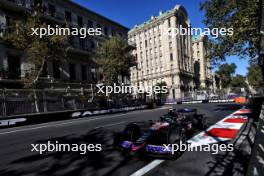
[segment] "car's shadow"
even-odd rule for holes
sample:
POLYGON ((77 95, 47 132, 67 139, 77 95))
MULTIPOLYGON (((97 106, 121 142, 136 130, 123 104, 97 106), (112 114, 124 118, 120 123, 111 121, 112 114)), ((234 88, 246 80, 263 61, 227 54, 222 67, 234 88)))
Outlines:
POLYGON ((85 134, 80 136, 73 136, 73 135, 56 138, 51 138, 47 140, 43 141, 35 141, 34 144, 41 143, 46 143, 50 140, 53 144, 57 142, 63 144, 102 144, 102 151, 98 152, 88 152, 82 155, 80 152, 45 152, 41 155, 37 152, 32 152, 28 156, 20 158, 11 162, 4 168, 0 168, 0 176, 7 176, 36 175, 41 175, 45 176, 50 175, 70 175, 68 176, 77 175, 90 175, 94 176, 99 175, 108 175, 113 172, 120 167, 126 164, 132 158, 124 155, 114 149, 112 145, 113 134, 110 131, 102 129, 95 129, 97 130, 92 130, 85 134))
POLYGON ((224 111, 237 110, 241 108, 243 106, 241 104, 237 104, 231 103, 233 104, 220 104, 216 106, 218 107, 213 110, 215 111, 224 111))

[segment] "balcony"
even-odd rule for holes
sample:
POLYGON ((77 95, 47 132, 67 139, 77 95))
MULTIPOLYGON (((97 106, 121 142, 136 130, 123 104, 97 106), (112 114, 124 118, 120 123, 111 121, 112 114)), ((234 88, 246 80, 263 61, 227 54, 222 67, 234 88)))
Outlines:
POLYGON ((47 18, 45 19, 53 21, 55 20, 56 23, 64 23, 64 14, 62 13, 56 12, 56 10, 55 6, 47 6, 43 4, 34 4, 34 1, 24 0, 0 0, 0 6, 7 9, 11 11, 23 13, 27 12, 34 13, 40 13, 42 17, 47 18))
POLYGON ((187 71, 183 69, 180 69, 180 75, 190 77, 194 77, 194 74, 191 72, 187 71))
POLYGON ((11 11, 23 13, 27 11, 26 10, 30 8, 31 7, 29 3, 25 3, 25 0, 1 0, 0 2, 0 6, 3 8, 5 8, 11 11))

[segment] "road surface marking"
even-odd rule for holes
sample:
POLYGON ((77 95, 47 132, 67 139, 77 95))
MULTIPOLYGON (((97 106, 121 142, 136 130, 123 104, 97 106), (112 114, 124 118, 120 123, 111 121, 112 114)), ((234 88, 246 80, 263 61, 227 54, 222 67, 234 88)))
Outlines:
POLYGON ((131 176, 141 176, 145 174, 157 166, 163 162, 165 161, 163 160, 155 160, 153 161, 144 167, 130 175, 131 176))
POLYGON ((112 116, 105 118, 107 117, 102 117, 90 119, 79 121, 64 122, 59 124, 49 125, 45 125, 37 127, 22 129, 10 131, 0 133, 0 135, 13 133, 18 132, 29 131, 39 129, 50 127, 57 127, 69 124, 72 124, 78 122, 85 122, 92 121, 100 119, 115 118, 113 117, 123 116, 121 115, 115 115, 117 116, 112 116))
POLYGON ((206 131, 207 132, 202 132, 196 135, 189 140, 187 141, 191 143, 191 146, 197 146, 205 144, 210 144, 219 142, 224 141, 229 141, 235 138, 237 135, 242 126, 247 122, 247 116, 242 114, 248 113, 247 114, 253 112, 249 109, 240 109, 236 111, 227 116, 215 124, 209 127, 206 131), (246 119, 242 121, 241 118, 246 119), (236 115, 239 114, 241 115, 236 115))
MULTIPOLYGON (((57 124, 42 125, 37 127, 28 128, 24 129, 12 130, 13 131, 0 132, 0 135, 9 134, 19 132, 29 131, 39 129, 50 127, 57 127, 69 124, 78 123, 87 122, 96 120, 105 119, 109 119, 124 116, 128 115, 128 114, 128 113, 124 113, 126 114, 119 114, 111 116, 100 117, 89 119, 82 118, 78 119, 74 119, 73 121, 68 122, 64 122, 57 124)), ((144 110, 144 112, 148 112, 150 111, 163 109, 167 109, 166 107, 162 107, 162 108, 148 110, 144 110)), ((136 111, 129 113, 129 114, 134 114, 141 113, 143 112, 141 111, 136 111)), ((130 118, 128 117, 122 117, 125 118, 130 118)))

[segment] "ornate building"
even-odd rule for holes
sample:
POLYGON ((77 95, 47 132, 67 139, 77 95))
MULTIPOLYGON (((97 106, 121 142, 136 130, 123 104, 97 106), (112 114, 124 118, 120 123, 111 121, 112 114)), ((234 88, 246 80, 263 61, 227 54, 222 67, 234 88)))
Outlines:
POLYGON ((160 82, 166 82, 169 89, 167 100, 173 100, 180 98, 188 97, 193 91, 195 87, 194 80, 194 63, 192 55, 192 40, 190 35, 173 35, 173 29, 179 28, 180 25, 185 28, 190 28, 191 24, 187 13, 184 7, 176 4, 175 8, 163 13, 161 11, 158 16, 152 16, 150 20, 140 25, 137 25, 129 31, 128 35, 129 43, 135 45, 137 50, 133 51, 137 61, 137 66, 131 67, 131 84, 135 86, 144 86, 146 89, 152 87, 160 82))

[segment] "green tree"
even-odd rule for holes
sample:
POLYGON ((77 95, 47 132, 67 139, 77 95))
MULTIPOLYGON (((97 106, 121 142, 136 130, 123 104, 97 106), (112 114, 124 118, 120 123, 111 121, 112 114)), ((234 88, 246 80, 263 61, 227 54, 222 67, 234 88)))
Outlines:
POLYGON ((255 62, 250 62, 250 66, 248 68, 247 78, 248 78, 249 85, 256 87, 263 87, 264 85, 263 77, 261 73, 261 69, 258 64, 254 63, 255 62))
POLYGON ((206 0, 200 4, 200 8, 205 12, 205 18, 204 22, 210 29, 217 28, 233 28, 233 35, 219 35, 219 37, 210 41, 209 46, 209 57, 216 61, 224 61, 226 56, 234 55, 238 55, 242 58, 248 57, 251 59, 258 59, 258 63, 262 63, 263 58, 257 56, 260 49, 259 45, 260 39, 260 22, 259 18, 261 17, 260 10, 260 0, 206 0))
POLYGON ((221 82, 221 84, 222 88, 226 88, 230 87, 230 86, 232 79, 233 76, 236 70, 236 65, 233 63, 229 64, 225 63, 225 64, 220 65, 218 69, 218 71, 216 71, 216 74, 219 75, 221 82))
POLYGON ((157 98, 158 98, 158 102, 161 103, 162 99, 169 93, 165 93, 165 92, 161 90, 164 90, 164 87, 167 87, 167 83, 164 81, 158 83, 154 86, 157 87, 159 87, 159 91, 160 89, 159 93, 156 94, 157 98))
POLYGON ((30 88, 35 87, 41 74, 44 67, 45 62, 55 60, 67 59, 67 53, 68 45, 67 36, 59 36, 55 35, 49 36, 45 36, 42 38, 36 35, 32 35, 32 28, 47 28, 47 24, 41 20, 41 19, 38 15, 34 15, 27 18, 25 22, 21 21, 16 21, 14 25, 9 27, 11 29, 6 35, 5 40, 10 43, 18 49, 23 51, 24 55, 26 58, 26 62, 31 65, 31 70, 23 79, 25 88, 30 88))
POLYGON ((113 85, 114 83, 118 83, 118 76, 121 75, 125 76, 129 76, 129 70, 134 57, 132 54, 132 50, 134 49, 132 46, 128 45, 127 41, 119 37, 112 37, 112 38, 103 42, 101 46, 97 48, 96 53, 96 62, 101 70, 104 76, 104 83, 108 85, 113 85))
POLYGON ((246 82, 246 78, 243 76, 238 74, 237 76, 236 74, 236 76, 232 78, 231 85, 231 90, 236 93, 240 93, 241 92, 241 88, 243 88, 248 91, 248 84, 246 82))

